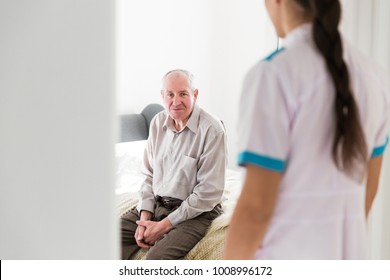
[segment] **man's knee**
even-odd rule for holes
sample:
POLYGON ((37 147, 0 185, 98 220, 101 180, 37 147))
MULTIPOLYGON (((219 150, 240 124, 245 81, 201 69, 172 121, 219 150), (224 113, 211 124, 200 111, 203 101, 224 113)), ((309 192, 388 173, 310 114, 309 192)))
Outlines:
POLYGON ((146 260, 175 260, 180 259, 184 257, 182 252, 175 252, 175 251, 171 249, 167 249, 165 250, 153 247, 149 249, 145 257, 146 260))
POLYGON ((121 217, 121 234, 122 244, 134 244, 135 242, 135 237, 134 237, 137 227, 136 221, 139 220, 138 214, 133 211, 132 211, 121 217))

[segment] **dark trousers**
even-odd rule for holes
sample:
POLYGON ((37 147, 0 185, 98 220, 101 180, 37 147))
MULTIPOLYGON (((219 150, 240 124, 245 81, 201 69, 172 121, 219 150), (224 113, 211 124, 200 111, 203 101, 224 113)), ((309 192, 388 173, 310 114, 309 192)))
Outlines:
MULTIPOLYGON (((203 238, 214 219, 220 215, 222 211, 220 205, 217 205, 212 211, 203 213, 195 218, 185 221, 177 225, 170 231, 166 234, 149 249, 146 255, 146 259, 155 260, 168 260, 181 259, 203 238)), ((122 259, 128 259, 137 252, 140 248, 136 243, 134 235, 138 226, 136 223, 140 218, 140 214, 136 209, 132 209, 131 211, 122 216, 121 221, 122 256, 122 259)), ((155 221, 161 221, 177 208, 167 209, 158 201, 155 207, 155 211, 152 220, 155 221)))

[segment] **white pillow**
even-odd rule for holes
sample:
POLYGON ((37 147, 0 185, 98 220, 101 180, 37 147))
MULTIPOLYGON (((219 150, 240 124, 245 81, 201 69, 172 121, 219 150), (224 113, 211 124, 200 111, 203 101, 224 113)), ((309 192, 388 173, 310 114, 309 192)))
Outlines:
POLYGON ((141 173, 141 169, 143 162, 144 151, 146 146, 147 140, 142 140, 140 141, 135 141, 129 142, 117 143, 115 147, 116 157, 116 193, 133 192, 137 192, 139 189, 145 177, 141 173))

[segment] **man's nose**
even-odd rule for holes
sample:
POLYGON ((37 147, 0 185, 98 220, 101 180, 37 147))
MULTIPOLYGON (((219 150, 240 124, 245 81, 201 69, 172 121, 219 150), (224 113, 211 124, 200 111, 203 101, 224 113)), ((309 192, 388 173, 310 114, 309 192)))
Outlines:
POLYGON ((178 96, 174 96, 173 99, 173 104, 175 105, 179 105, 180 103, 180 97, 178 96))

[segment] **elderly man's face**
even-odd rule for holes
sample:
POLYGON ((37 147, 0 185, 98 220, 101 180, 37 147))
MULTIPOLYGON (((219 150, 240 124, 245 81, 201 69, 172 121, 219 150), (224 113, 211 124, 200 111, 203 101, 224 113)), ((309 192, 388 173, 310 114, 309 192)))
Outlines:
POLYGON ((197 98, 198 92, 196 89, 193 94, 189 86, 188 80, 185 74, 179 72, 175 72, 170 74, 166 78, 165 83, 165 87, 162 92, 162 96, 165 107, 171 117, 175 122, 175 123, 181 127, 185 125, 192 111, 197 98))

